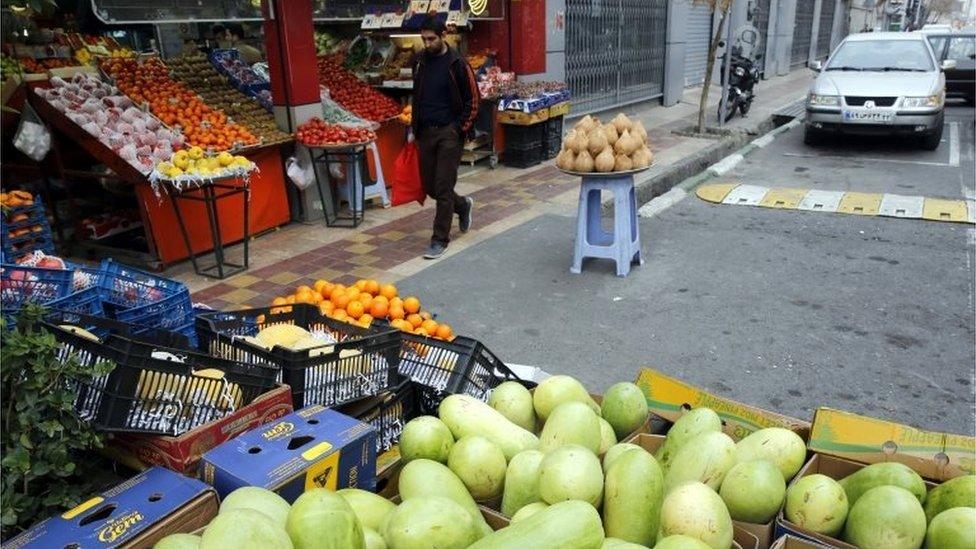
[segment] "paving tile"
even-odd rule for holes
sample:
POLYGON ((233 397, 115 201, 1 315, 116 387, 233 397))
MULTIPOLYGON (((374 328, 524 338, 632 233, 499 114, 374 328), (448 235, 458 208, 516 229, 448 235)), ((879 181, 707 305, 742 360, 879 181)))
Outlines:
POLYGON ((361 242, 356 244, 348 246, 347 251, 357 254, 367 254, 374 251, 376 248, 376 246, 361 242))
POLYGON ((245 304, 254 304, 248 303, 260 294, 259 293, 245 288, 240 288, 224 294, 218 298, 234 303, 245 304))
POLYGON ((361 256, 357 256, 349 259, 349 262, 354 264, 358 266, 366 266, 371 265, 375 263, 380 260, 380 257, 371 255, 363 255, 361 256))
POLYGON ((284 287, 282 285, 266 280, 261 280, 253 284, 247 288, 251 290, 260 293, 276 293, 284 287))
POLYGON ((301 275, 288 271, 279 272, 278 273, 268 277, 267 280, 282 285, 287 285, 291 283, 301 277, 301 275))
POLYGON ((261 279, 253 275, 247 273, 243 273, 227 280, 226 283, 238 288, 244 288, 248 287, 257 282, 261 280, 261 279))

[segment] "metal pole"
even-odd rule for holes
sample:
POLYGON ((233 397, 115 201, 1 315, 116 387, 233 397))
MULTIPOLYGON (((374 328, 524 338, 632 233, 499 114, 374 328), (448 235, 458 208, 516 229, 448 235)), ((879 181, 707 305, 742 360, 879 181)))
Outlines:
MULTIPOLYGON (((732 36, 731 21, 726 21, 727 26, 726 30, 727 34, 724 56, 724 60, 722 84, 722 94, 720 100, 720 114, 718 123, 719 127, 724 127, 725 121, 728 108, 728 91, 730 84, 729 80, 730 76, 730 66, 732 42, 731 41, 732 36)), ((722 19, 727 19, 729 15, 727 12, 722 19)))

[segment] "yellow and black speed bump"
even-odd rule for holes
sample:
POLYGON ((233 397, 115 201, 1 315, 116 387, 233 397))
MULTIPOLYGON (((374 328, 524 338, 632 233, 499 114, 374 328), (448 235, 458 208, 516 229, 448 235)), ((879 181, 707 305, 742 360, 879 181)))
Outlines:
POLYGON ((962 223, 976 224, 976 206, 972 200, 951 200, 918 196, 909 196, 886 193, 870 193, 851 191, 829 191, 810 189, 784 188, 773 188, 735 183, 720 183, 700 186, 695 190, 698 197, 709 202, 733 205, 746 205, 770 208, 852 214, 856 215, 879 216, 962 223))

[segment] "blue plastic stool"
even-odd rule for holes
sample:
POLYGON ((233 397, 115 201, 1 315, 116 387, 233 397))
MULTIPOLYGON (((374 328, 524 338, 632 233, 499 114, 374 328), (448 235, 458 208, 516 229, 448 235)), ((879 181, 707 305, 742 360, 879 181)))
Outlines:
POLYGON ((633 175, 595 174, 582 176, 577 219, 577 232, 573 264, 570 271, 575 274, 581 273, 584 257, 611 259, 616 261, 617 275, 622 277, 629 274, 632 262, 643 265, 641 253, 633 175), (601 191, 611 191, 614 196, 614 223, 613 233, 607 233, 602 229, 601 204, 601 191))

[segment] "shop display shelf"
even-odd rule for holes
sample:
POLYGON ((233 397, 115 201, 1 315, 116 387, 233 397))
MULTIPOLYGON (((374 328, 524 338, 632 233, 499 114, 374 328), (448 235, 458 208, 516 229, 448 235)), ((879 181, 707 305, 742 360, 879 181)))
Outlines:
POLYGON ((201 313, 197 318, 197 328, 201 349, 214 355, 247 363, 271 363, 281 369, 281 381, 291 387, 296 408, 316 404, 332 406, 375 395, 395 385, 399 380, 396 371, 402 339, 399 331, 386 328, 363 328, 332 319, 322 314, 317 307, 305 303, 230 312, 201 313), (262 329, 275 324, 293 324, 322 337, 323 345, 299 351, 277 346, 269 349, 250 339, 262 329))
POLYGON ((61 346, 62 360, 72 353, 85 364, 107 361, 115 365, 110 373, 76 384, 77 397, 74 406, 80 417, 101 431, 159 434, 174 436, 232 413, 275 386, 276 369, 266 365, 238 363, 180 349, 174 349, 111 335, 103 341, 94 341, 86 336, 48 323, 45 328, 52 333, 61 346))

